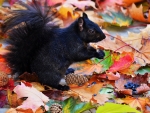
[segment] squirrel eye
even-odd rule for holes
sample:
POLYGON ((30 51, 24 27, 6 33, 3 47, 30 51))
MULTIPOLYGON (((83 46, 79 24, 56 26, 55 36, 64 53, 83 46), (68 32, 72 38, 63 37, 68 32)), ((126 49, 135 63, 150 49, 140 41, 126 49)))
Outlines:
POLYGON ((88 29, 88 33, 93 35, 94 33, 95 35, 95 30, 93 29, 88 29))

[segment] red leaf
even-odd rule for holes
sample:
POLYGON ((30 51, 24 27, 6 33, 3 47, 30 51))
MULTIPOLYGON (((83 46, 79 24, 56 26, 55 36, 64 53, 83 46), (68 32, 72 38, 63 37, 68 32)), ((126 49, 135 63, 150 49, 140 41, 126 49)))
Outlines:
POLYGON ((8 89, 13 90, 15 86, 14 83, 14 81, 11 77, 8 82, 5 86, 1 87, 0 86, 0 90, 7 90, 8 89))
POLYGON ((60 3, 62 3, 66 0, 49 0, 47 1, 49 6, 50 6, 60 3))
POLYGON ((114 63, 110 68, 108 71, 111 72, 116 72, 127 68, 134 62, 133 55, 132 53, 125 53, 126 55, 122 57, 117 61, 114 61, 114 63))

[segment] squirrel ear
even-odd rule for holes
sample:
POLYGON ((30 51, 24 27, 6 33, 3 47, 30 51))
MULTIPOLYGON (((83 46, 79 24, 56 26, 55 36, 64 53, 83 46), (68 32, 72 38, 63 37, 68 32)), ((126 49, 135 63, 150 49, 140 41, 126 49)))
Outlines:
POLYGON ((83 18, 88 18, 88 15, 85 13, 83 13, 83 18))
POLYGON ((78 20, 78 22, 79 30, 82 31, 83 29, 83 25, 84 21, 82 17, 81 16, 78 20))

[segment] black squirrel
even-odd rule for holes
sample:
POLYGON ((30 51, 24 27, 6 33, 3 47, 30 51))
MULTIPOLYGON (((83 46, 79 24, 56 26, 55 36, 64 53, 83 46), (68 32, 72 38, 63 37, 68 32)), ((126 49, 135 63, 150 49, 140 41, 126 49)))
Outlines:
POLYGON ((31 4, 28 4, 21 2, 18 3, 27 9, 23 10, 16 10, 12 11, 12 17, 6 20, 3 27, 3 31, 6 32, 9 37, 7 42, 10 46, 8 49, 10 52, 5 55, 6 60, 11 68, 13 74, 17 72, 21 74, 24 72, 35 72, 38 76, 41 83, 52 87, 61 90, 68 90, 70 86, 63 86, 59 84, 60 81, 65 73, 67 69, 72 63, 89 59, 95 57, 102 59, 104 56, 104 52, 100 49, 98 53, 94 48, 87 46, 89 42, 97 42, 106 38, 104 34, 97 24, 91 21, 85 13, 75 21, 68 27, 64 28, 60 28, 53 20, 55 15, 51 10, 47 11, 47 7, 43 7, 35 0, 33 0, 31 4))

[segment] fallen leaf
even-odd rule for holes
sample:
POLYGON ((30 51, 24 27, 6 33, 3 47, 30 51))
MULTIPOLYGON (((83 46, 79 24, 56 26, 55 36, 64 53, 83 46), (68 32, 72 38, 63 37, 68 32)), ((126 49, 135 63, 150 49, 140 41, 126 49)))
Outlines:
POLYGON ((105 22, 113 25, 122 27, 123 26, 129 26, 132 22, 132 20, 129 16, 125 15, 121 12, 117 12, 109 11, 109 13, 99 13, 99 14, 103 19, 105 22))
POLYGON ((131 66, 125 69, 118 71, 123 74, 130 75, 133 77, 135 77, 136 76, 135 72, 142 66, 138 64, 131 64, 131 66))
POLYGON ((111 72, 107 72, 106 74, 108 78, 108 80, 118 80, 120 78, 120 74, 118 73, 115 74, 111 72))
POLYGON ((121 78, 115 81, 115 83, 116 89, 117 87, 116 91, 123 93, 123 94, 132 95, 132 90, 130 89, 125 89, 124 85, 128 82, 122 78, 121 78))
POLYGON ((134 55, 136 63, 142 65, 140 66, 145 66, 145 65, 150 63, 150 49, 149 51, 150 40, 146 40, 142 47, 139 51, 135 51, 134 49, 133 53, 134 51, 134 55))
POLYGON ((59 17, 63 18, 61 19, 66 19, 70 16, 73 18, 71 19, 75 19, 74 20, 78 18, 79 16, 79 15, 76 11, 74 14, 73 10, 75 10, 71 7, 69 7, 61 6, 58 11, 59 15, 59 17))
MULTIPOLYGON (((93 99, 97 102, 94 103, 97 103, 101 105, 102 105, 109 100, 110 96, 111 95, 103 94, 98 94, 94 96, 93 95, 93 99)), ((92 99, 92 101, 93 101, 93 100, 92 99)))
POLYGON ((138 33, 128 32, 128 37, 121 37, 122 41, 123 41, 127 44, 128 44, 135 49, 138 50, 142 47, 142 41, 143 37, 141 33, 138 33))
POLYGON ((73 0, 75 1, 69 0, 67 0, 64 4, 64 5, 67 4, 71 4, 77 7, 78 8, 83 10, 84 12, 85 10, 86 5, 87 6, 91 6, 96 9, 97 9, 95 6, 95 2, 90 0, 83 1, 73 0))
POLYGON ((140 87, 137 87, 136 92, 137 90, 137 94, 141 94, 146 92, 149 91, 150 91, 150 87, 148 86, 146 85, 148 84, 141 84, 140 87))
POLYGON ((104 106, 99 106, 96 112, 97 113, 119 113, 128 112, 137 113, 141 113, 135 109, 134 109, 127 105, 123 105, 112 103, 105 103, 104 106))
POLYGON ((45 109, 48 110, 48 106, 44 104, 49 101, 49 98, 37 90, 33 87, 29 87, 25 86, 26 85, 21 82, 21 85, 17 85, 14 89, 14 91, 17 95, 17 99, 24 97, 28 97, 27 98, 22 104, 23 105, 18 106, 17 109, 29 109, 33 110, 34 113, 40 106, 45 106, 45 109))
POLYGON ((149 99, 144 97, 140 97, 136 98, 132 97, 127 97, 123 99, 124 103, 129 104, 129 106, 136 109, 140 109, 141 111, 145 111, 146 105, 148 101, 149 103, 149 99))
POLYGON ((20 81, 21 80, 24 80, 28 82, 38 82, 39 80, 38 79, 38 75, 37 77, 36 73, 31 73, 25 72, 19 76, 20 81))
POLYGON ((122 5, 126 7, 132 5, 134 3, 140 2, 145 0, 122 0, 121 6, 122 5))
POLYGON ((42 93, 51 99, 56 100, 63 100, 63 92, 59 90, 44 90, 46 91, 42 91, 42 93))
POLYGON ((136 7, 135 3, 134 5, 133 3, 130 9, 129 7, 129 15, 134 19, 138 21, 149 23, 150 23, 150 11, 148 14, 147 18, 144 17, 143 11, 143 7, 141 4, 140 7, 136 7))
MULTIPOLYGON (((72 94, 76 93, 76 95, 78 95, 80 97, 81 101, 86 102, 90 102, 91 98, 92 100, 93 95, 98 94, 98 93, 102 87, 104 83, 99 81, 97 78, 97 76, 93 76, 90 80, 91 81, 88 81, 85 85, 81 86, 83 87, 71 88, 72 94)), ((102 101, 101 103, 103 103, 102 101)))
POLYGON ((50 6, 52 6, 59 3, 64 3, 66 1, 64 0, 47 0, 47 4, 50 6))
POLYGON ((72 64, 70 67, 74 69, 75 69, 75 70, 74 74, 85 75, 93 75, 94 71, 96 73, 101 73, 102 69, 102 65, 101 64, 97 64, 86 61, 82 62, 80 62, 72 64))
POLYGON ((112 39, 109 35, 108 37, 109 34, 105 36, 107 37, 103 40, 96 43, 90 43, 90 46, 94 47, 96 49, 98 48, 96 47, 103 48, 106 50, 110 50, 121 53, 124 52, 132 52, 132 48, 129 46, 127 46, 129 45, 122 41, 122 40, 120 36, 118 36, 114 39, 112 39))
POLYGON ((123 53, 120 55, 125 55, 118 60, 113 62, 115 63, 110 67, 108 71, 111 72, 116 72, 127 68, 131 66, 131 65, 134 61, 133 54, 131 53, 123 53))

